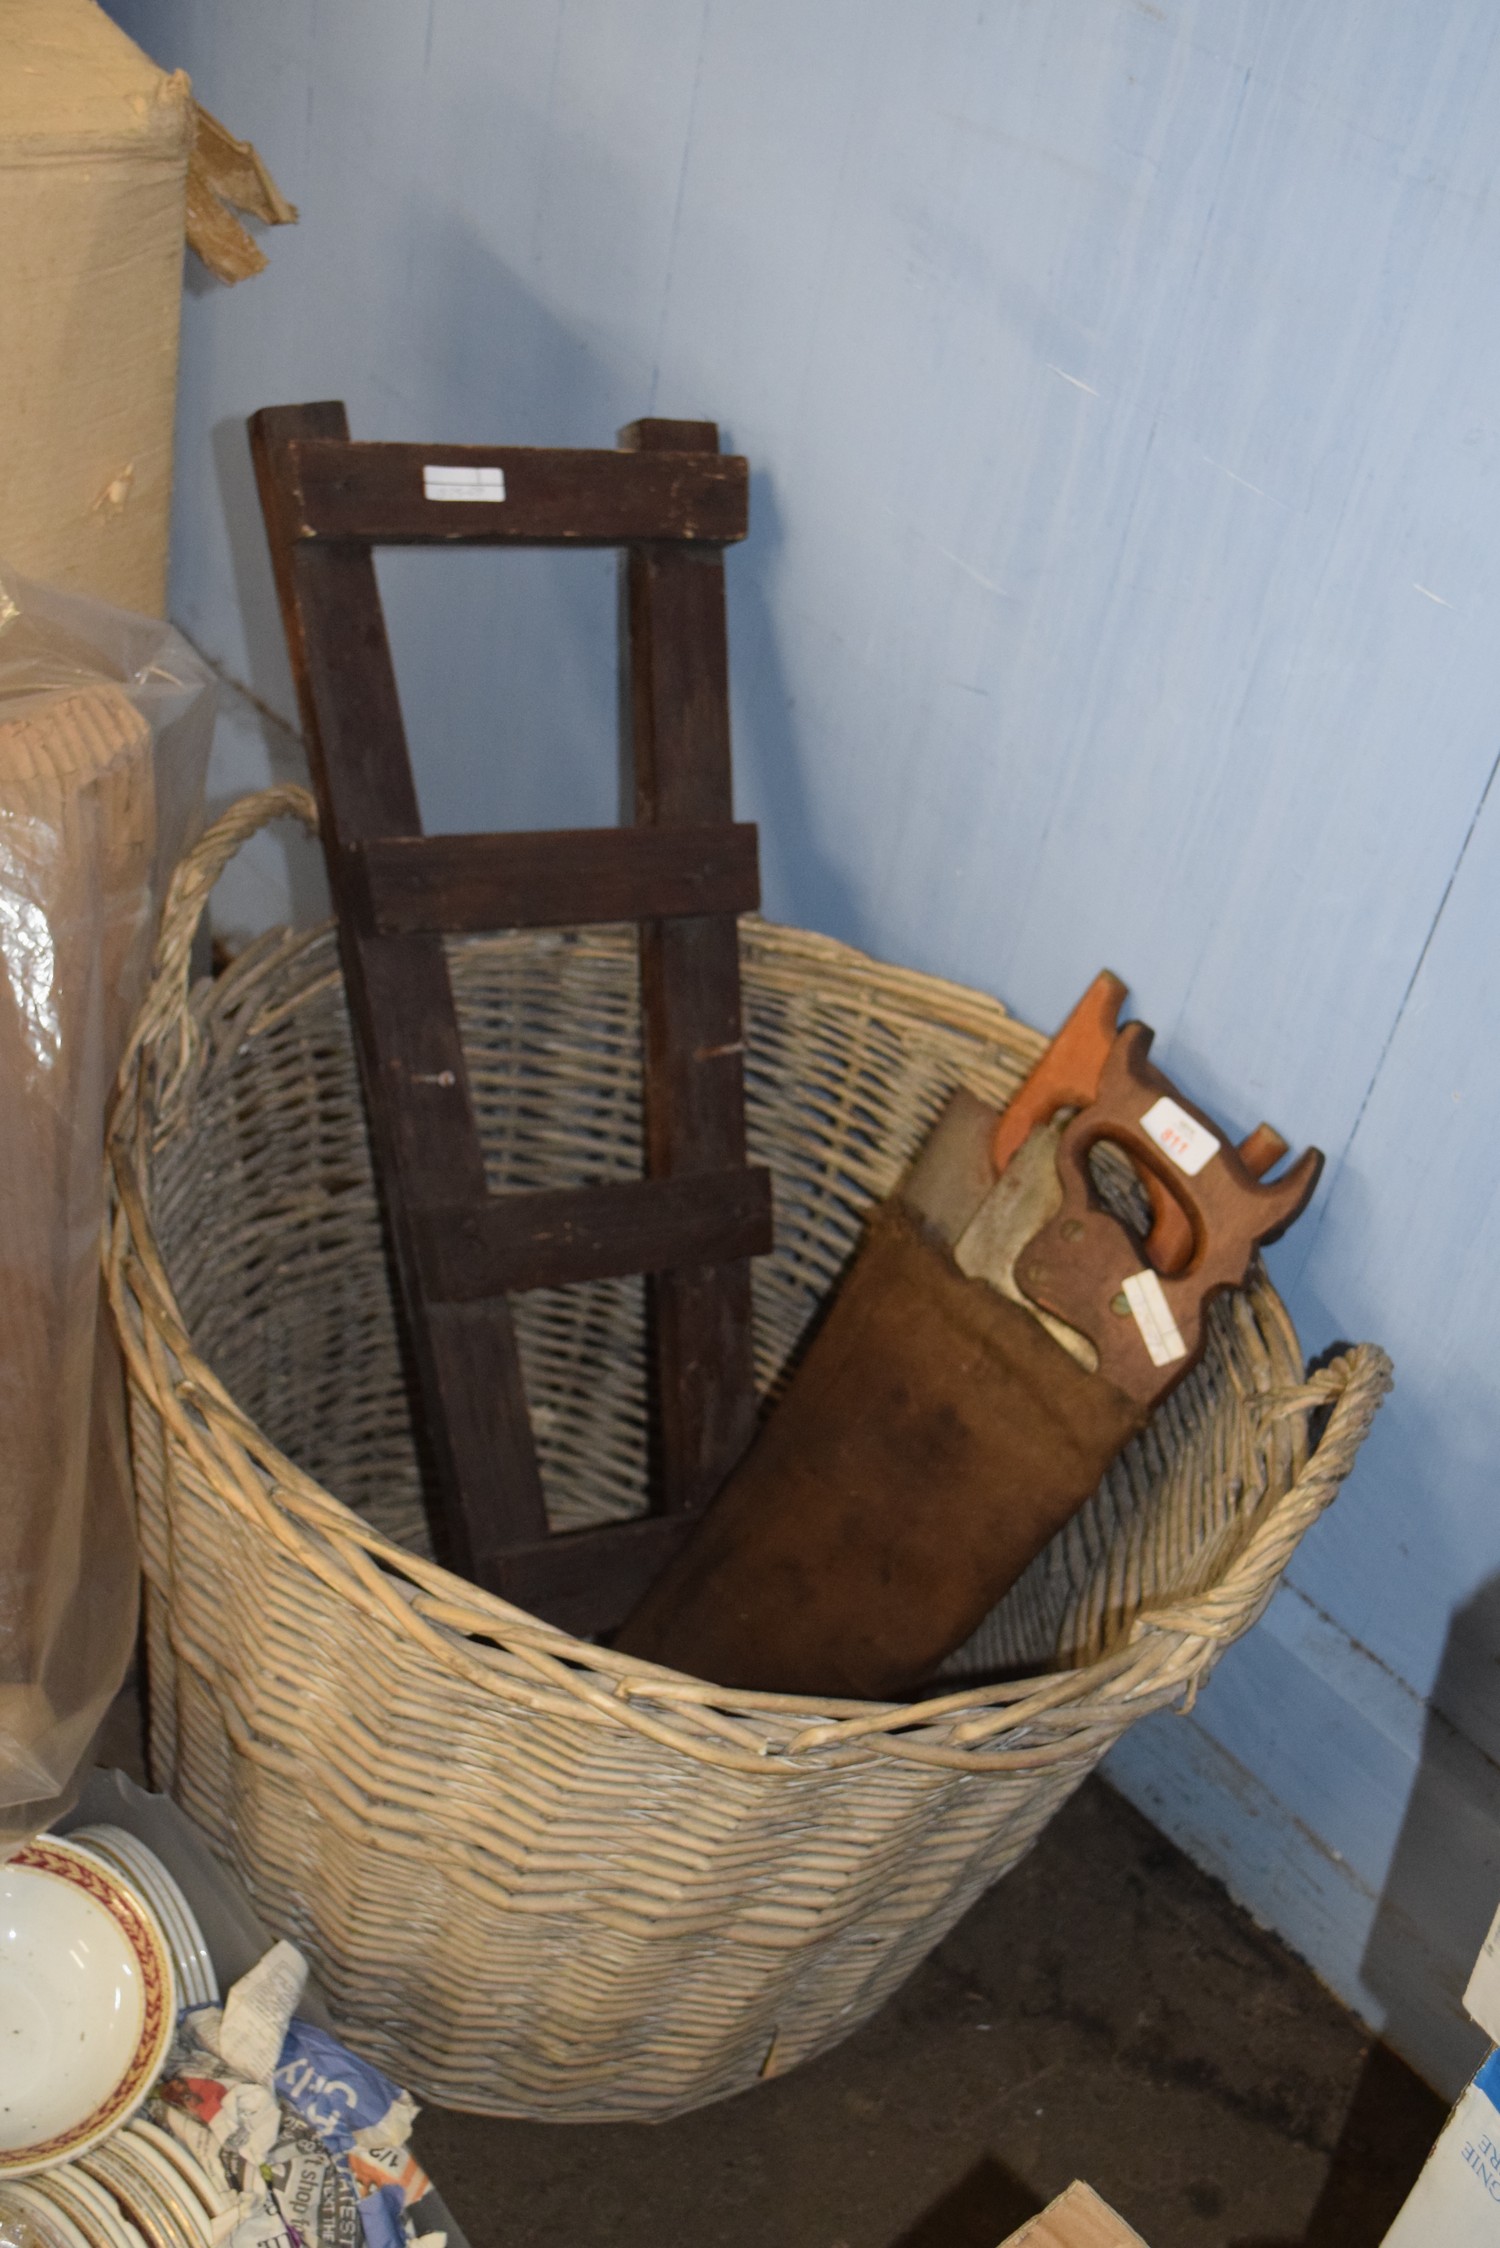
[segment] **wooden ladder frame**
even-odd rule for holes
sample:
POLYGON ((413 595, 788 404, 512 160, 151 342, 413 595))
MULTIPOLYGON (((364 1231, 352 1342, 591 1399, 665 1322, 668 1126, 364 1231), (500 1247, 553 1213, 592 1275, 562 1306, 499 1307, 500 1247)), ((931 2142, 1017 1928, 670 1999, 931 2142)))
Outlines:
POLYGON ((250 420, 255 467, 318 803, 354 1035, 401 1305, 436 1475, 434 1535, 445 1561, 480 1584, 579 1633, 619 1623, 744 1451, 755 1425, 749 1259, 772 1246, 770 1174, 746 1164, 737 916, 759 904, 756 829, 733 823, 722 549, 748 529, 748 463, 719 453, 716 424, 645 420, 621 432, 619 450, 583 451, 351 442, 342 403, 266 408, 250 420), (424 837, 372 556, 377 545, 623 547, 627 556, 624 630, 636 824, 615 829, 424 837), (632 920, 639 921, 645 1160, 642 1180, 565 1190, 489 1195, 444 950, 445 933, 632 920), (649 1515, 591 1530, 549 1537, 508 1294, 641 1271, 650 1275, 649 1356, 659 1475, 649 1515))

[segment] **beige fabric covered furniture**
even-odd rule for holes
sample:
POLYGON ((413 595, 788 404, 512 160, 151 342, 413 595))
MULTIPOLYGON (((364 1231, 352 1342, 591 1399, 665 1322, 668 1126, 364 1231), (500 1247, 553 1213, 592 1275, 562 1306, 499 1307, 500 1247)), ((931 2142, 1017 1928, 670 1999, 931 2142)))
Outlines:
POLYGON ((192 130, 188 80, 162 72, 89 0, 0 0, 0 558, 27 575, 158 616, 164 604, 187 172, 192 130))

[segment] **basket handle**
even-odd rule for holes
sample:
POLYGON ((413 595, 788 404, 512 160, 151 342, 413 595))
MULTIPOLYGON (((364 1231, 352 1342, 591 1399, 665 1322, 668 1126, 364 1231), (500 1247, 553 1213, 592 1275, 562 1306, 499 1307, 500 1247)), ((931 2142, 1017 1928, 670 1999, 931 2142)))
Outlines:
POLYGON ((1226 1642, 1238 1636, 1266 1607, 1305 1530, 1325 1510, 1348 1474, 1381 1403, 1393 1385, 1392 1361, 1378 1345, 1355 1344, 1295 1388, 1270 1391, 1249 1402, 1263 1425, 1332 1405, 1327 1425, 1297 1478, 1268 1512, 1219 1581, 1209 1592, 1189 1601, 1143 1610, 1131 1629, 1133 1644, 1151 1633, 1177 1634, 1191 1640, 1226 1642))
POLYGON ((173 1081, 186 1066, 191 1050, 188 1005, 191 953, 198 927, 213 889, 223 871, 250 838, 278 817, 295 817, 314 835, 318 828, 317 808, 311 792, 300 784, 286 783, 236 799, 204 832, 182 857, 171 877, 154 954, 150 984, 128 1042, 117 1080, 122 1086, 144 1049, 161 1044, 175 1024, 180 1043, 173 1081))

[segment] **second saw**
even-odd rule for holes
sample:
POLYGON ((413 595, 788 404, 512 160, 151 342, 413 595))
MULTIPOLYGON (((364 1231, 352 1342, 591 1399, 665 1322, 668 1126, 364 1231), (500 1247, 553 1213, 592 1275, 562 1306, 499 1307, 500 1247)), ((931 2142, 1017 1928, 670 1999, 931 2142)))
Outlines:
POLYGON ((1323 1162, 1314 1148, 1273 1178, 1288 1146, 1267 1124, 1236 1146, 1149 1061, 1150 1028, 1118 1022, 1127 987, 1102 972, 1003 1112, 962 1090, 953 1097, 898 1191, 871 1215, 861 1247, 785 1395, 687 1543, 626 1621, 615 1644, 623 1651, 723 1685, 803 1695, 891 1699, 927 1682, 1096 1488, 1107 1467, 1204 1352, 1204 1309, 1213 1294, 1244 1284, 1256 1248, 1280 1235, 1309 1203, 1323 1162))

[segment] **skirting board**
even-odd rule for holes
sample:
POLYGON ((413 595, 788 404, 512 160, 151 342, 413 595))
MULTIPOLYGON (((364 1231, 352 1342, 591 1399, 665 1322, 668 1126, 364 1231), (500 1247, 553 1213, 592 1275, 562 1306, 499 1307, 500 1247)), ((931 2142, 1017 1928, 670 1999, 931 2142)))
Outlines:
POLYGON ((1102 1767, 1106 1779, 1310 1965, 1342 2001, 1381 2035, 1441 2094, 1454 2098, 1483 2056, 1487 2042, 1462 2011, 1461 1995, 1500 1898, 1500 1769, 1294 1589, 1284 1586, 1257 1629, 1228 1653, 1192 1713, 1151 1718, 1125 1736, 1102 1767))

